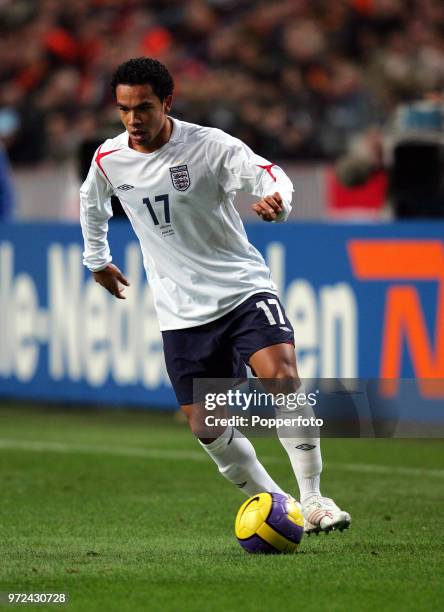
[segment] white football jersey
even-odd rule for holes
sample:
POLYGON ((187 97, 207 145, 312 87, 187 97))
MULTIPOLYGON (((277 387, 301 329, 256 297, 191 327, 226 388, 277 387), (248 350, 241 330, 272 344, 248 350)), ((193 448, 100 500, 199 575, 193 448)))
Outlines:
POLYGON ((263 257, 249 242, 241 219, 233 203, 236 191, 245 191, 261 198, 279 191, 285 206, 277 219, 284 222, 291 211, 292 183, 280 168, 254 153, 241 141, 219 130, 172 119, 173 128, 170 140, 153 153, 141 153, 129 147, 127 132, 105 141, 96 152, 88 175, 81 188, 81 222, 85 245, 84 264, 92 271, 103 269, 112 260, 107 239, 108 221, 112 214, 110 198, 113 194, 118 197, 140 242, 145 268, 153 294, 161 331, 198 326, 221 317, 254 294, 262 291, 277 292, 263 257))

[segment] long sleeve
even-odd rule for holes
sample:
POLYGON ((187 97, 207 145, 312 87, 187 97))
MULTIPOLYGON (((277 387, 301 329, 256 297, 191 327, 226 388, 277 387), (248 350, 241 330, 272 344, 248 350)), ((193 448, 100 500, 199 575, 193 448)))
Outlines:
POLYGON ((102 270, 112 259, 107 238, 108 226, 108 221, 112 214, 111 199, 112 191, 111 187, 97 166, 93 160, 87 177, 80 190, 80 219, 84 241, 83 264, 92 271, 102 270))
POLYGON ((293 189, 293 185, 288 177, 279 166, 254 153, 245 143, 219 130, 211 130, 215 138, 208 139, 206 151, 208 164, 217 177, 219 183, 226 193, 244 191, 261 198, 279 192, 282 198, 284 208, 278 216, 275 222, 282 222, 286 221, 292 209, 291 205, 293 189))

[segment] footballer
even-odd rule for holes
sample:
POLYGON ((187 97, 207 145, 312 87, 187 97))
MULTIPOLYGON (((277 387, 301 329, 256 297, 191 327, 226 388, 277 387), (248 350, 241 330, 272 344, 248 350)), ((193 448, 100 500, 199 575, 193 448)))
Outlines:
MULTIPOLYGON (((250 496, 263 491, 285 494, 261 464, 250 441, 234 427, 219 427, 210 438, 201 433, 203 403, 193 398, 193 378, 245 378, 247 363, 260 379, 292 381, 294 390, 299 383, 295 356, 293 329, 277 296, 277 289, 262 256, 249 242, 240 217, 234 205, 235 193, 240 190, 258 197, 252 208, 266 222, 285 222, 291 210, 292 184, 280 167, 257 155, 241 141, 220 130, 184 122, 170 116, 174 83, 166 67, 153 58, 135 58, 121 64, 112 77, 112 88, 125 131, 116 137, 105 141, 96 151, 87 177, 81 188, 81 222, 84 239, 84 264, 92 273, 96 281, 117 298, 124 299, 124 287, 130 283, 112 261, 107 239, 108 221, 112 214, 110 197, 117 195, 139 240, 163 339, 166 367, 179 403, 200 443, 224 477, 250 496)), ((320 495, 322 461, 318 438, 279 435, 279 439, 288 453, 298 483, 306 532, 348 528, 351 518, 330 499, 320 495)))

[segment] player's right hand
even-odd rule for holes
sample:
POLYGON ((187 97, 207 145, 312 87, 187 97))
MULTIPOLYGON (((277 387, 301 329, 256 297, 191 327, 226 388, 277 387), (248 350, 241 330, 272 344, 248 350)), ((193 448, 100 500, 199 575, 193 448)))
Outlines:
POLYGON ((120 270, 113 264, 108 264, 107 267, 99 271, 93 272, 94 280, 106 289, 114 296, 119 299, 127 299, 123 294, 124 289, 119 287, 119 283, 128 287, 131 286, 129 282, 120 270))

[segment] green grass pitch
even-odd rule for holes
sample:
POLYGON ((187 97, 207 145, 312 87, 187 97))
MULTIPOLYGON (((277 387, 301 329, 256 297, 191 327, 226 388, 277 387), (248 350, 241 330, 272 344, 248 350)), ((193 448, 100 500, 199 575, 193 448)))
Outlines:
MULTIPOLYGON (((442 505, 444 477, 443 441, 383 440, 325 440, 323 446, 324 462, 323 493, 332 496, 352 514, 353 524, 348 532, 305 537, 296 556, 255 556, 244 553, 233 536, 234 517, 244 497, 221 478, 186 427, 169 414, 32 407, 5 405, 0 406, 0 463, 1 485, 0 524, 0 591, 29 592, 68 592, 71 602, 63 607, 55 605, 25 606, 27 610, 120 611, 177 611, 338 610, 438 610, 444 605, 442 505)), ((295 493, 295 485, 285 453, 276 440, 260 439, 255 443, 259 456, 283 488, 295 493)))

